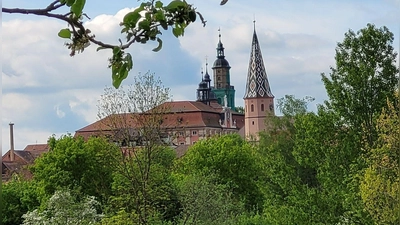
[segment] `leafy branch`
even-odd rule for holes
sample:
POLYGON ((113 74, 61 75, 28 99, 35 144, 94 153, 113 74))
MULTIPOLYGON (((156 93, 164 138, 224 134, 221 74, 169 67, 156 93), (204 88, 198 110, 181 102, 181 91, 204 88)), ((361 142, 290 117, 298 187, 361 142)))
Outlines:
MULTIPOLYGON (((162 34, 161 30, 168 30, 170 27, 174 36, 178 37, 184 35, 185 28, 190 24, 196 21, 198 15, 204 27, 206 22, 201 14, 190 4, 183 0, 173 0, 167 6, 161 1, 150 0, 145 1, 138 7, 124 16, 123 20, 120 24, 122 34, 126 35, 126 41, 119 40, 119 44, 113 44, 105 43, 97 39, 91 31, 84 26, 84 18, 90 19, 83 11, 85 6, 86 0, 58 0, 51 2, 46 8, 38 9, 2 8, 2 13, 19 14, 28 14, 47 17, 65 21, 68 26, 58 32, 58 36, 70 40, 65 44, 70 51, 70 56, 83 52, 91 43, 99 46, 96 50, 108 49, 112 49, 113 56, 109 60, 109 67, 112 71, 112 82, 114 87, 118 88, 123 80, 127 77, 129 72, 133 67, 133 63, 131 55, 123 50, 128 48, 134 43, 140 43, 145 44, 149 41, 156 41, 159 45, 152 50, 156 52, 161 51, 163 42, 160 37, 162 34), (68 12, 63 14, 53 12, 62 8, 69 8, 68 12)), ((222 1, 221 5, 225 4, 228 1, 222 1)))

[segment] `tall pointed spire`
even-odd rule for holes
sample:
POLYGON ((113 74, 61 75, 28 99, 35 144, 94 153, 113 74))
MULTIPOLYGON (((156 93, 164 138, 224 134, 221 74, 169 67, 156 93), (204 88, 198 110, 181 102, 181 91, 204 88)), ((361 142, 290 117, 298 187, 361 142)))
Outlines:
POLYGON ((255 19, 254 22, 254 28, 252 44, 251 49, 250 59, 247 78, 246 90, 244 98, 264 98, 269 97, 273 98, 274 97, 271 91, 267 75, 262 56, 261 50, 259 44, 258 39, 255 28, 255 19))
POLYGON ((217 58, 222 59, 226 58, 225 57, 224 53, 224 49, 223 45, 221 41, 221 35, 220 28, 218 29, 219 35, 219 42, 217 46, 217 58))

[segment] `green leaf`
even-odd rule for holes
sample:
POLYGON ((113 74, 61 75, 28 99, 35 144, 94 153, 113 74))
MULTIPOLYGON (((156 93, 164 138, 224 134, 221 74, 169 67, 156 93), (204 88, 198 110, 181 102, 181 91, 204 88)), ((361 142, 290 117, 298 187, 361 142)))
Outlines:
POLYGON ((120 47, 114 47, 113 50, 113 54, 115 55, 119 53, 120 53, 121 49, 120 47))
POLYGON ((130 71, 133 67, 133 61, 130 53, 127 53, 125 59, 125 60, 127 64, 128 71, 130 71))
POLYGON ((163 5, 164 4, 160 1, 156 1, 155 6, 157 8, 161 8, 163 5))
POLYGON ((160 21, 165 21, 165 15, 163 11, 161 10, 157 11, 154 15, 154 17, 156 20, 162 22, 160 21))
POLYGON ((75 2, 75 0, 64 0, 64 1, 68 7, 71 7, 75 2))
POLYGON ((174 35, 174 36, 178 37, 182 35, 183 35, 183 29, 181 27, 177 26, 175 27, 174 27, 172 31, 174 35))
POLYGON ((166 6, 167 11, 168 10, 170 10, 175 9, 179 7, 185 7, 185 3, 179 0, 175 0, 171 2, 166 6))
POLYGON ((196 18, 196 12, 193 10, 189 12, 188 15, 191 22, 195 22, 196 18))
POLYGON ((63 29, 61 29, 58 34, 59 37, 64 38, 70 39, 71 37, 71 31, 67 28, 63 29))
POLYGON ((77 17, 81 16, 83 9, 85 5, 86 0, 76 0, 72 6, 71 7, 71 12, 75 14, 77 17))
POLYGON ((151 51, 157 52, 161 50, 162 46, 162 44, 163 44, 161 39, 159 38, 157 38, 158 46, 151 51))
POLYGON ((128 73, 126 66, 127 66, 126 64, 122 64, 120 68, 113 67, 112 78, 112 83, 115 88, 118 89, 124 79, 127 77, 128 73))
POLYGON ((123 20, 123 22, 124 24, 129 26, 130 27, 135 27, 136 25, 136 24, 141 17, 140 12, 140 10, 136 10, 132 12, 127 13, 124 17, 123 20))
POLYGON ((147 31, 150 29, 150 22, 148 20, 144 20, 140 22, 139 21, 139 25, 138 23, 140 29, 147 31))

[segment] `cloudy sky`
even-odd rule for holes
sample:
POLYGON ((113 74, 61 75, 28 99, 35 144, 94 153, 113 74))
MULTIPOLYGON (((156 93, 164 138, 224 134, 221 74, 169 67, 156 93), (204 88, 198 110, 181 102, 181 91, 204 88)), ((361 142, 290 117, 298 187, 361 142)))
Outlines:
MULTIPOLYGON (((208 22, 205 28, 198 22, 188 27, 184 37, 177 39, 167 32, 163 34, 164 46, 160 52, 155 53, 150 50, 156 46, 156 42, 145 45, 134 45, 130 50, 134 60, 134 67, 124 84, 132 84, 132 77, 140 72, 151 71, 161 78, 163 84, 171 89, 173 100, 194 100, 196 88, 201 78, 201 70, 205 65, 205 57, 211 65, 216 57, 216 47, 218 40, 218 28, 220 28, 226 57, 231 66, 231 82, 236 88, 236 105, 242 106, 248 65, 254 18, 265 64, 272 91, 276 98, 280 98, 287 94, 292 94, 299 98, 308 95, 317 98, 310 108, 315 111, 315 105, 323 102, 327 98, 325 90, 320 78, 320 72, 329 73, 330 66, 334 66, 334 57, 336 44, 343 40, 344 33, 351 29, 355 31, 365 27, 367 23, 372 23, 379 27, 386 26, 395 34, 394 46, 397 53, 399 48, 400 12, 400 0, 282 0, 278 1, 266 0, 229 0, 225 6, 219 6, 219 0, 187 0, 195 5, 208 22)), ((62 38, 57 37, 58 30, 67 27, 65 23, 50 19, 23 15, 10 15, 2 14, 2 145, 3 153, 9 149, 9 122, 15 123, 14 132, 16 149, 23 149, 27 144, 46 143, 48 137, 53 134, 60 135, 73 132, 97 120, 97 102, 106 86, 111 86, 111 72, 107 67, 110 52, 106 51, 96 52, 95 47, 91 46, 82 53, 71 58, 62 38)), ((117 1, 88 1, 85 11, 92 20, 85 22, 98 39, 117 44, 120 31, 119 23, 124 15, 140 3, 133 0, 119 0, 117 1)), ((2 0, 3 7, 36 8, 45 8, 51 0, 2 0)))

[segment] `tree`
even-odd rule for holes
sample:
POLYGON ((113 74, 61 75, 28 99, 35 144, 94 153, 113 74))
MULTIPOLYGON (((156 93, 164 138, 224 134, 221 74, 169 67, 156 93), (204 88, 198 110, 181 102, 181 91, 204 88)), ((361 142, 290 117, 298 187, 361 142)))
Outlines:
MULTIPOLYGON (((192 4, 188 4, 185 0, 174 0, 165 6, 163 1, 143 0, 141 4, 132 11, 126 14, 121 22, 121 32, 126 38, 125 42, 119 39, 119 44, 109 44, 97 39, 95 35, 88 29, 84 25, 85 19, 91 20, 84 12, 86 0, 54 0, 46 7, 38 9, 2 8, 2 13, 24 14, 28 14, 47 17, 67 22, 68 27, 60 30, 58 36, 69 41, 65 44, 71 51, 71 56, 84 51, 91 43, 99 46, 96 50, 107 49, 112 49, 112 56, 109 60, 109 66, 112 71, 112 83, 115 88, 119 87, 121 83, 128 75, 133 66, 132 58, 130 54, 124 51, 135 43, 140 43, 144 44, 150 41, 157 41, 159 46, 152 50, 158 52, 162 47, 162 41, 160 37, 162 34, 162 30, 167 30, 171 27, 173 35, 177 37, 183 36, 186 27, 195 21, 198 16, 205 27, 206 22, 203 17, 192 4)), ((225 4, 228 0, 222 0, 221 5, 225 4)))
POLYGON ((57 140, 54 136, 49 139, 50 150, 35 161, 35 163, 31 168, 34 176, 34 180, 38 183, 38 187, 44 199, 47 199, 55 193, 55 191, 66 188, 72 191, 73 194, 80 195, 94 196, 99 199, 102 203, 106 202, 111 193, 111 184, 113 179, 112 175, 116 162, 112 160, 118 152, 118 148, 104 139, 95 137, 89 138, 86 142, 80 137, 75 138, 69 135, 65 135, 57 140))
POLYGON ((235 110, 236 112, 244 114, 245 110, 244 112, 244 107, 242 106, 238 106, 234 108, 236 109, 235 110))
POLYGON ((2 203, 1 206, 1 213, 2 217, 1 221, 3 225, 9 225, 20 224, 23 222, 22 215, 29 211, 33 210, 40 205, 38 198, 38 194, 36 190, 35 183, 31 181, 27 181, 20 177, 14 176, 12 180, 6 183, 2 183, 1 198, 2 203))
MULTIPOLYGON (((348 171, 343 178, 346 188, 342 193, 344 197, 343 205, 345 213, 343 217, 352 223, 357 223, 372 224, 371 217, 366 211, 360 195, 360 185, 363 172, 367 166, 364 157, 369 154, 368 150, 374 146, 378 138, 376 127, 376 120, 383 110, 388 110, 387 100, 393 104, 395 101, 395 90, 398 81, 396 77, 397 69, 395 63, 396 54, 392 48, 393 38, 393 34, 385 27, 377 28, 371 24, 367 24, 367 27, 360 30, 356 33, 351 30, 345 34, 344 42, 338 43, 335 56, 336 64, 336 68, 332 68, 329 77, 322 73, 322 80, 324 83, 330 100, 326 102, 327 108, 340 117, 338 121, 342 126, 341 131, 336 132, 346 131, 349 135, 345 136, 347 140, 335 139, 337 143, 347 146, 349 158, 347 159, 348 171)), ((337 149, 338 152, 331 156, 339 155, 341 151, 337 149)), ((331 165, 333 172, 336 166, 331 165)))
POLYGON ((205 176, 215 174, 217 184, 227 185, 232 191, 234 197, 239 201, 243 200, 247 210, 262 210, 263 204, 263 195, 260 186, 260 177, 263 173, 261 165, 261 157, 257 153, 256 148, 244 140, 237 134, 228 135, 213 137, 199 142, 192 146, 181 160, 180 164, 182 173, 187 175, 192 174, 197 174, 205 176))
POLYGON ((305 114, 307 111, 307 104, 315 100, 316 99, 310 96, 307 96, 301 99, 297 99, 294 95, 285 95, 285 96, 277 100, 277 108, 284 114, 282 115, 293 117, 296 115, 301 114, 305 114))
POLYGON ((175 213, 176 193, 170 177, 171 167, 176 156, 174 152, 169 146, 168 135, 164 128, 166 124, 165 117, 170 111, 169 106, 165 102, 170 99, 169 89, 163 86, 160 79, 156 79, 152 73, 148 73, 140 74, 134 78, 134 83, 126 91, 123 86, 119 89, 107 88, 99 103, 99 124, 104 127, 103 135, 108 136, 109 140, 118 144, 121 148, 118 155, 114 159, 117 163, 113 188, 117 194, 113 200, 113 204, 123 209, 126 213, 137 215, 133 219, 139 224, 148 224, 151 218, 158 214, 171 220, 175 213))
POLYGON ((50 198, 44 211, 40 212, 36 209, 23 215, 22 217, 24 220, 22 224, 25 225, 41 225, 48 224, 71 225, 79 224, 86 225, 93 224, 99 221, 104 215, 97 213, 100 203, 92 196, 83 198, 82 201, 78 201, 67 191, 56 191, 52 197, 50 198))
POLYGON ((238 224, 235 220, 238 215, 241 215, 244 209, 243 205, 239 203, 234 199, 233 194, 230 190, 228 184, 219 184, 216 182, 217 178, 212 175, 205 176, 197 174, 184 176, 179 182, 179 190, 180 202, 182 206, 182 210, 178 224, 184 225, 189 224, 238 224))
POLYGON ((371 24, 367 24, 367 27, 362 29, 356 33, 350 29, 345 35, 344 41, 338 44, 335 57, 336 63, 336 68, 332 67, 329 77, 322 73, 322 78, 329 97, 327 104, 329 108, 339 113, 347 125, 361 133, 364 131, 367 144, 371 147, 376 139, 375 120, 383 108, 387 108, 386 99, 388 98, 390 102, 394 102, 394 95, 397 82, 396 74, 398 71, 395 64, 396 54, 392 46, 393 40, 393 34, 386 27, 378 28, 371 24))
POLYGON ((374 220, 376 224, 400 224, 400 148, 400 119, 398 109, 396 109, 394 105, 388 102, 388 110, 383 112, 380 116, 377 122, 378 139, 376 145, 371 149, 367 159, 369 165, 365 172, 361 185, 361 196, 366 208, 374 220))

